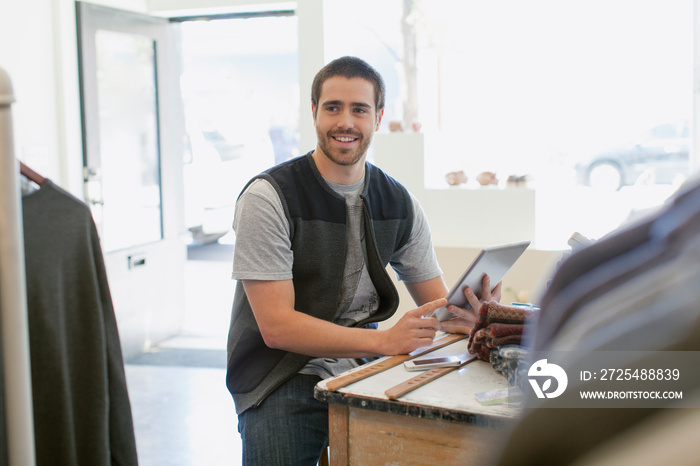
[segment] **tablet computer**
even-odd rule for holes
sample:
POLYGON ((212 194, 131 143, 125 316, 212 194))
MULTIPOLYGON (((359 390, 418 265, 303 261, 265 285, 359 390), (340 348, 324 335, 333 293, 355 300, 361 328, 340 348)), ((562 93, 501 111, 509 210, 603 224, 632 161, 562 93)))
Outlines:
MULTIPOLYGON (((512 243, 487 247, 483 249, 452 288, 447 296, 448 303, 464 309, 471 308, 463 292, 465 287, 471 288, 480 299, 481 295, 482 281, 485 275, 489 275, 491 286, 496 286, 502 279, 530 244, 530 241, 512 243)), ((446 305, 436 310, 433 314, 440 322, 456 316, 448 311, 446 305)))

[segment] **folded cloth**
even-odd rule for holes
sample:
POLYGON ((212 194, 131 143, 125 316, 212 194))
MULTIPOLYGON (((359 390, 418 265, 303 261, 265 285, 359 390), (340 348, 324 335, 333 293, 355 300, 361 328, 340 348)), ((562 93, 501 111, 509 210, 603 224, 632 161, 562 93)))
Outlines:
POLYGON ((516 335, 522 335, 523 327, 524 324, 509 324, 503 323, 495 322, 490 324, 485 328, 481 330, 486 332, 489 338, 498 338, 516 335))
POLYGON ((524 328, 524 324, 514 324, 492 323, 474 333, 473 340, 470 340, 471 344, 469 348, 473 354, 478 354, 480 359, 487 361, 489 360, 489 353, 492 348, 510 344, 520 344, 524 328))
POLYGON ((505 345, 520 344, 526 324, 536 311, 536 308, 525 308, 521 306, 511 306, 489 301, 481 306, 477 320, 470 333, 468 349, 471 354, 476 354, 479 359, 489 362, 491 361, 490 354, 494 348, 499 348, 505 345))
POLYGON ((489 344, 489 348, 500 348, 507 345, 520 345, 522 340, 522 333, 517 335, 510 335, 501 337, 493 338, 489 344))

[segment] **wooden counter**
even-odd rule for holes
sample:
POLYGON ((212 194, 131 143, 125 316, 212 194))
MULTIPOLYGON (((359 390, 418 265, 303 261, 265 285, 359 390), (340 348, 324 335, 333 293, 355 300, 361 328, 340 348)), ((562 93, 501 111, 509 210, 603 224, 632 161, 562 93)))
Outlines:
MULTIPOLYGON (((330 452, 330 465, 426 464, 430 466, 456 464, 487 464, 492 445, 497 441, 501 430, 507 427, 518 412, 517 406, 505 404, 484 406, 476 399, 475 394, 509 387, 505 378, 484 361, 474 361, 394 400, 389 400, 384 391, 421 373, 408 371, 401 364, 334 391, 327 389, 328 382, 368 366, 364 366, 318 383, 314 397, 329 404, 330 452)), ((433 351, 429 355, 458 354, 467 352, 467 339, 433 351)))

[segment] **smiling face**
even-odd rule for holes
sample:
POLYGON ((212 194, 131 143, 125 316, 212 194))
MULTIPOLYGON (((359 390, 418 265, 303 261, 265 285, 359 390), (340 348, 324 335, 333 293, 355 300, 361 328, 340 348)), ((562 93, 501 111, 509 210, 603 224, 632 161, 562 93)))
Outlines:
POLYGON ((318 106, 313 108, 314 119, 318 140, 317 152, 324 156, 336 165, 347 166, 353 166, 359 163, 364 164, 364 159, 374 134, 379 128, 383 111, 377 112, 375 106, 374 88, 372 83, 362 78, 347 78, 340 76, 335 76, 328 79, 323 83, 318 101, 318 106))

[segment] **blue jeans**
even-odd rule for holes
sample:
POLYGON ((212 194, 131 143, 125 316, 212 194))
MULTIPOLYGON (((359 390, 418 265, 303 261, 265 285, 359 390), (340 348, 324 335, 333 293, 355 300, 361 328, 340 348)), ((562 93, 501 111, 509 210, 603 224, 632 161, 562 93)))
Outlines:
POLYGON ((241 435, 243 447, 243 465, 257 466, 290 465, 316 465, 328 438, 328 411, 327 404, 313 399, 314 387, 321 380, 318 376, 297 374, 273 392, 256 408, 251 408, 239 415, 238 429, 241 435))

